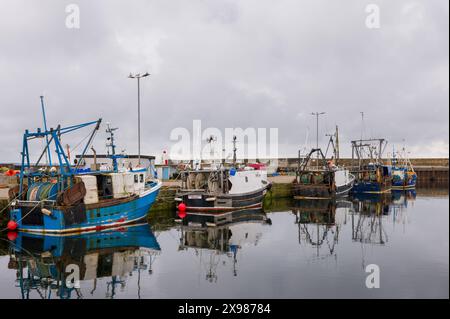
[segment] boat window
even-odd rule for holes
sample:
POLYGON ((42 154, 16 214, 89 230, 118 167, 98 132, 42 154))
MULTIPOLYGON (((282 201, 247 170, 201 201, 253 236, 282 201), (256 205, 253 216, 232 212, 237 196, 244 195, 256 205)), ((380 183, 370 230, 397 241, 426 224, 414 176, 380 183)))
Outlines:
POLYGON ((138 183, 138 174, 135 174, 134 177, 134 183, 138 183))
POLYGON ((249 177, 245 176, 245 182, 248 182, 248 178, 249 177))
POLYGON ((140 183, 143 183, 144 181, 144 175, 142 174, 140 174, 140 183))

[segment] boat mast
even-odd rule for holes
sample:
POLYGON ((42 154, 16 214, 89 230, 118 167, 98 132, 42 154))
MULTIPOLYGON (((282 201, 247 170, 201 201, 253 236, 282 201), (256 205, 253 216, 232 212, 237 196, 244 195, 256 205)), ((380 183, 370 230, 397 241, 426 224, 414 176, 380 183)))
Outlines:
MULTIPOLYGON (((88 141, 84 148, 82 153, 80 157, 80 159, 75 168, 77 169, 82 162, 83 159, 86 152, 91 145, 94 138, 96 134, 99 129, 102 119, 100 118, 96 123, 96 125, 90 136, 88 141)), ((70 161, 70 158, 69 159, 70 161)))
POLYGON ((338 127, 336 124, 335 141, 335 159, 336 165, 338 165, 339 157, 340 159, 339 148, 339 134, 338 127))
POLYGON ((338 165, 339 153, 339 142, 338 131, 338 127, 336 124, 336 130, 334 134, 329 134, 325 135, 330 137, 329 140, 325 154, 326 157, 328 154, 328 150, 330 145, 330 143, 333 148, 333 155, 336 165, 338 165))
POLYGON ((108 156, 110 156, 112 160, 114 173, 118 171, 118 167, 117 160, 118 156, 116 156, 115 150, 116 146, 114 142, 114 131, 118 129, 119 128, 112 128, 110 127, 110 123, 107 123, 107 127, 106 131, 110 136, 107 138, 110 142, 106 145, 108 149, 108 156), (111 147, 111 155, 109 154, 109 150, 111 147))
MULTIPOLYGON (((325 112, 314 112, 310 114, 316 116, 316 149, 320 148, 319 147, 318 145, 319 137, 319 116, 325 114, 325 112)), ((319 163, 318 165, 319 159, 319 154, 317 154, 317 160, 316 164, 318 169, 319 163)))
MULTIPOLYGON (((47 132, 47 126, 45 109, 44 102, 44 96, 41 95, 40 97, 42 113, 43 117, 44 130, 47 132)), ((48 134, 47 136, 46 134, 46 138, 47 148, 46 146, 47 152, 47 162, 50 167, 52 166, 51 151, 48 144, 49 144, 48 134)))
POLYGON ((235 136, 233 136, 233 166, 236 167, 237 158, 236 153, 237 149, 236 147, 236 143, 237 137, 235 136))
POLYGON ((22 195, 24 183, 24 177, 26 177, 30 186, 31 182, 31 178, 42 176, 39 172, 30 172, 31 165, 30 160, 30 155, 28 145, 28 141, 40 138, 46 138, 50 137, 49 141, 36 164, 36 167, 41 159, 53 141, 55 148, 55 152, 57 156, 59 165, 59 191, 63 190, 65 182, 74 175, 74 170, 70 164, 60 140, 61 136, 79 129, 96 124, 96 128, 92 134, 82 154, 81 160, 90 144, 91 144, 99 125, 100 125, 101 119, 99 120, 62 128, 59 124, 56 129, 50 128, 50 130, 42 131, 39 127, 36 132, 30 132, 27 128, 23 136, 23 145, 21 155, 21 164, 19 193, 22 195))
POLYGON ((364 127, 364 112, 360 112, 361 116, 361 134, 360 139, 362 142, 363 137, 364 127))

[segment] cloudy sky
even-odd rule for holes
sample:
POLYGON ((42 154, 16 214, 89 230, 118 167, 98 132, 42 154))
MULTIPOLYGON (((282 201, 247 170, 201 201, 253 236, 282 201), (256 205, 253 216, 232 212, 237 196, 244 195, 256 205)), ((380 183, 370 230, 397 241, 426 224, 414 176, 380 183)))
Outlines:
MULTIPOLYGON (((192 131, 192 120, 199 119, 204 127, 278 128, 279 156, 295 156, 298 148, 315 142, 315 120, 309 113, 317 111, 327 112, 320 120, 320 142, 325 148, 328 134, 339 124, 342 154, 350 154, 350 140, 360 138, 362 127, 360 111, 365 113, 364 137, 383 137, 399 147, 406 143, 412 157, 447 157, 449 152, 449 5, 447 0, 405 1, 357 0, 337 1, 193 0, 125 1, 0 0, 0 101, 1 109, 0 162, 18 162, 23 130, 42 126, 39 96, 45 95, 49 126, 67 125, 100 118, 120 128, 117 135, 119 148, 136 154, 136 81, 126 78, 130 72, 150 72, 151 76, 142 81, 142 153, 158 155, 173 144, 169 139, 172 129, 182 126, 192 131), (66 28, 66 6, 77 4, 80 11, 80 28, 66 28), (379 28, 367 28, 367 4, 376 4, 379 8, 379 28)), ((94 144, 99 153, 105 150, 103 129, 94 144)), ((72 139, 62 141, 74 147, 88 132, 84 131, 72 139)))

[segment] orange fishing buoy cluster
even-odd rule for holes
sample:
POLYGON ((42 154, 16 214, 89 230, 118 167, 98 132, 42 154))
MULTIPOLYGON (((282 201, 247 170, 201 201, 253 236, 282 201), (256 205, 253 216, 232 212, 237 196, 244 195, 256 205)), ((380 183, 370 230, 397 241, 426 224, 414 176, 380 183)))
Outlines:
POLYGON ((6 177, 7 176, 14 176, 20 173, 20 171, 11 169, 5 172, 6 177))
POLYGON ((17 222, 16 222, 12 220, 10 220, 7 224, 7 229, 12 231, 16 230, 18 226, 17 222))

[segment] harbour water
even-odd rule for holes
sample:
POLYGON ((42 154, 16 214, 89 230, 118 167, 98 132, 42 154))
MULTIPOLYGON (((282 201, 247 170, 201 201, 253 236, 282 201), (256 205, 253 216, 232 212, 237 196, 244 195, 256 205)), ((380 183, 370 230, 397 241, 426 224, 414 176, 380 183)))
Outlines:
POLYGON ((449 201, 447 189, 418 189, 417 192, 401 192, 391 196, 350 199, 334 203, 276 200, 266 204, 265 211, 248 212, 227 225, 210 227, 198 224, 181 225, 174 211, 162 211, 150 218, 150 224, 74 237, 35 237, 24 234, 14 236, 3 233, 0 242, 0 298, 449 298, 449 201), (379 268, 379 288, 367 288, 366 281, 370 264, 379 268), (64 285, 74 265, 80 275, 79 288, 64 285))

